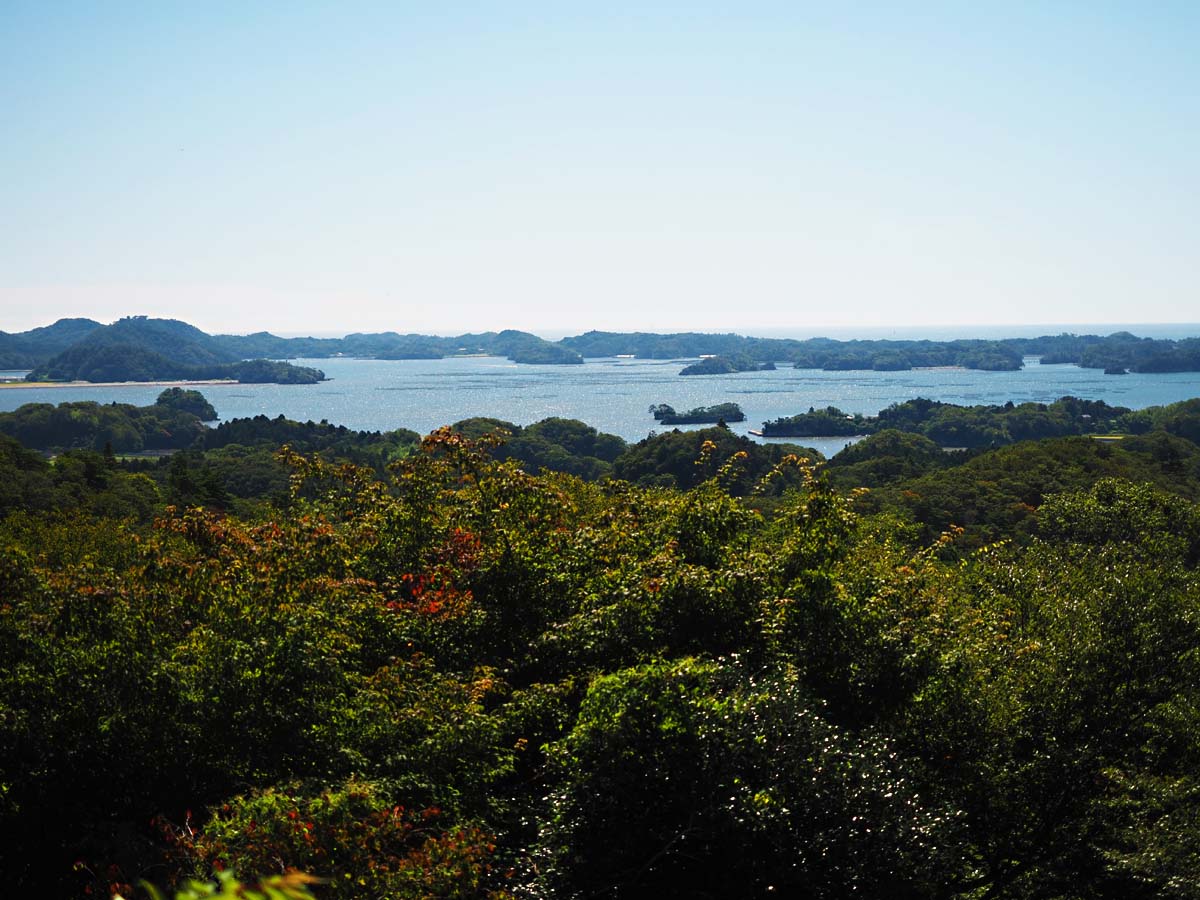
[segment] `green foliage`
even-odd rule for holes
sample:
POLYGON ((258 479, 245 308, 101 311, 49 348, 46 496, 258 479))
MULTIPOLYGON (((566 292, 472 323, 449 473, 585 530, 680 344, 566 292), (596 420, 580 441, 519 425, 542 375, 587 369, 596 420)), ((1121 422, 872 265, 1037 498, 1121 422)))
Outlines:
MULTIPOLYGON (((774 444, 759 444, 721 428, 708 428, 683 432, 677 431, 651 436, 633 445, 615 461, 614 472, 619 478, 646 486, 690 488, 699 485, 713 476, 720 463, 739 453, 745 454, 739 475, 724 486, 737 496, 747 494, 756 489, 764 476, 771 472, 788 456, 802 456, 811 460, 822 459, 818 451, 792 445, 774 444), (713 452, 702 455, 702 449, 706 443, 713 443, 713 452)), ((797 485, 798 479, 794 472, 785 472, 767 487, 773 493, 777 493, 787 486, 797 485)))
POLYGON ((1166 856, 1164 870, 1186 865, 1187 843, 1165 841, 1136 826, 1162 816, 1162 793, 1145 790, 1153 783, 1183 797, 1196 778, 1197 642, 1199 624, 1196 577, 1175 564, 1147 566, 1140 548, 1117 541, 1104 548, 1037 546, 1016 558, 1006 552, 989 554, 967 576, 968 594, 981 598, 972 617, 964 616, 951 643, 958 664, 935 675, 938 690, 927 693, 924 746, 927 757, 943 759, 938 774, 958 789, 968 817, 993 824, 977 841, 980 857, 998 891, 1015 896, 1042 896, 1066 889, 1080 895, 1084 883, 1100 896, 1136 896, 1148 893, 1126 866, 1112 861, 1139 856, 1131 847, 1166 856))
POLYGON ((217 415, 215 409, 204 397, 199 391, 185 389, 177 387, 170 387, 160 393, 155 402, 156 406, 164 407, 190 413, 202 421, 207 422, 217 420, 217 415))
POLYGON ((1102 401, 1090 401, 1064 397, 1052 404, 1030 403, 966 407, 920 398, 890 405, 876 416, 848 415, 834 406, 764 423, 763 434, 775 436, 830 436, 875 433, 888 428, 926 436, 941 446, 961 448, 993 447, 1020 441, 1087 433, 1106 433, 1120 426, 1131 411, 1121 407, 1110 407, 1102 401))
POLYGON ((517 459, 527 471, 536 472, 543 469, 570 474, 589 480, 596 480, 611 475, 613 462, 626 448, 626 443, 617 436, 601 433, 580 421, 557 418, 550 418, 515 431, 509 439, 494 452, 498 459, 517 459))
POLYGON ((207 430, 195 413, 184 409, 162 405, 137 407, 127 404, 102 404, 92 401, 79 401, 54 405, 42 403, 24 404, 12 413, 0 413, 0 433, 9 435, 31 449, 54 450, 81 448, 100 451, 106 449, 119 453, 185 448, 201 440, 207 430))
POLYGON ((1193 500, 1200 499, 1200 448, 1162 431, 1110 444, 1085 437, 1022 443, 983 453, 934 456, 924 465, 918 457, 898 449, 896 456, 882 457, 868 466, 852 462, 849 473, 831 462, 830 477, 840 485, 854 484, 853 472, 862 472, 872 491, 859 502, 863 511, 897 511, 919 523, 927 540, 954 526, 967 528, 967 543, 974 545, 989 543, 1005 537, 1026 541, 1036 528, 1038 511, 1048 496, 1086 489, 1105 478, 1114 477, 1136 482, 1151 482, 1161 489, 1193 500), (868 472, 880 473, 890 470, 899 473, 895 480, 878 478, 873 484, 867 480, 868 472))
POLYGON ((1131 412, 1121 417, 1119 423, 1120 429, 1136 434, 1143 434, 1153 429, 1160 429, 1191 441, 1200 444, 1200 399, 1193 399, 1158 407, 1152 407, 1131 412))
POLYGON ((843 436, 861 434, 869 430, 863 415, 850 415, 833 406, 820 410, 810 407, 809 412, 795 416, 782 418, 763 424, 763 434, 770 436, 843 436))
POLYGON ((161 505, 161 494, 155 482, 144 474, 128 472, 120 468, 111 456, 88 451, 69 451, 49 462, 40 455, 23 449, 12 439, 0 437, 0 516, 15 512, 48 513, 77 510, 114 519, 131 518, 148 523, 161 505))
POLYGON ((14 893, 71 897, 149 879, 203 895, 242 890, 222 870, 257 878, 300 868, 327 881, 313 891, 336 897, 681 896, 1193 898, 1200 777, 1200 524, 1195 444, 1158 429, 1112 447, 1080 436, 951 457, 916 436, 881 431, 837 465, 816 466, 783 449, 749 444, 719 428, 657 436, 626 450, 578 422, 550 419, 499 440, 486 420, 440 430, 378 467, 330 461, 321 452, 378 446, 325 425, 251 420, 210 458, 178 453, 160 471, 173 506, 150 528, 131 517, 120 523, 92 502, 124 478, 153 483, 96 452, 63 454, 53 464, 2 442, 0 460, 20 485, 0 532, 0 865, 14 893), (267 515, 219 514, 224 473, 256 469, 276 432, 311 439, 321 453, 282 452, 288 495, 267 515), (532 452, 601 462, 627 479, 588 480, 501 455, 521 438, 532 452), (73 489, 80 499, 52 514, 24 506, 31 493, 73 489), (903 512, 926 527, 978 512, 984 519, 926 534, 897 518, 903 512), (868 495, 832 485, 860 473, 878 483, 868 495))
POLYGON ((832 480, 848 488, 863 487, 872 488, 919 476, 951 464, 953 457, 945 452, 933 441, 922 436, 891 429, 885 429, 845 448, 830 459, 827 471, 832 480))
POLYGON ((551 819, 542 837, 550 881, 556 888, 617 896, 679 895, 752 896, 772 891, 811 897, 839 897, 851 894, 916 896, 929 889, 940 842, 953 841, 954 815, 927 806, 893 751, 882 741, 845 732, 825 720, 820 704, 789 673, 747 670, 735 660, 702 661, 686 659, 619 671, 593 680, 571 733, 551 748, 551 761, 561 773, 563 788, 552 797, 551 819))
POLYGON ((417 446, 421 436, 407 429, 384 432, 353 431, 343 426, 335 426, 323 420, 319 423, 290 421, 281 415, 273 419, 259 415, 251 418, 232 419, 206 431, 203 444, 208 451, 236 447, 244 454, 246 448, 260 448, 273 451, 285 446, 302 453, 319 453, 327 459, 338 459, 372 467, 381 475, 390 463, 405 456, 417 446))
POLYGON ((202 867, 212 867, 219 873, 236 870, 265 872, 278 867, 280 860, 323 874, 323 896, 334 898, 469 898, 485 896, 484 883, 489 877, 495 846, 490 836, 474 825, 446 827, 437 807, 411 811, 387 801, 380 789, 368 783, 352 782, 313 794, 299 786, 261 791, 249 796, 237 796, 224 803, 202 833, 163 824, 169 845, 179 854, 202 867))
POLYGON ((1094 546, 1119 543, 1158 562, 1177 561, 1193 567, 1200 559, 1200 512, 1195 504, 1159 491, 1146 484, 1138 485, 1116 479, 1102 479, 1085 494, 1064 494, 1050 498, 1042 507, 1039 517, 1040 531, 1051 541, 1065 541, 1094 546))
POLYGON ((19 442, 8 436, 0 436, 0 514, 22 510, 33 511, 56 507, 50 465, 41 455, 25 449, 19 442))
MULTIPOLYGON (((215 900, 316 900, 308 886, 320 880, 296 871, 268 877, 253 884, 243 884, 229 871, 218 872, 215 882, 191 880, 175 892, 175 900, 204 900, 208 898, 215 900)), ((152 885, 145 883, 144 887, 152 900, 164 900, 163 894, 152 885)), ((122 900, 118 894, 113 900, 122 900)))

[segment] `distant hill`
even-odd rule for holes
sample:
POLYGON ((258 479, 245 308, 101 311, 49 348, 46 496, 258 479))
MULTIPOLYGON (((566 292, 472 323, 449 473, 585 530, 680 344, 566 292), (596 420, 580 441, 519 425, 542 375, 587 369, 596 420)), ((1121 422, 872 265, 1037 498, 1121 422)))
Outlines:
POLYGON ((375 359, 432 359, 468 355, 499 355, 521 364, 580 365, 585 357, 629 356, 645 359, 688 359, 720 357, 686 369, 686 374, 755 370, 779 363, 831 371, 861 370, 892 371, 921 367, 954 366, 984 370, 1021 369, 1026 357, 1040 357, 1042 364, 1067 363, 1098 369, 1122 368, 1134 372, 1200 371, 1200 338, 1177 340, 1140 338, 1123 331, 1105 336, 1066 334, 995 340, 858 340, 757 338, 735 334, 616 332, 594 331, 552 342, 524 331, 510 330, 442 336, 395 332, 353 333, 341 338, 285 338, 266 332, 243 335, 210 335, 184 322, 135 315, 106 326, 88 319, 63 319, 49 326, 15 334, 0 333, 0 368, 32 368, 37 378, 90 381, 217 378, 299 381, 320 380, 313 369, 301 374, 284 364, 245 366, 247 360, 317 359, 344 356, 375 359))
POLYGON ((27 378, 32 381, 65 381, 78 380, 94 382, 128 381, 231 379, 244 382, 311 383, 324 380, 324 374, 318 370, 265 359, 247 360, 221 340, 183 322, 137 316, 125 318, 107 326, 96 326, 64 350, 36 366, 27 378))
POLYGON ((51 358, 84 338, 95 329, 102 327, 99 322, 83 318, 63 318, 48 326, 39 327, 23 333, 11 334, 0 332, 0 368, 14 369, 31 368, 51 358))
MULTIPOLYGON (((795 367, 834 371, 857 370, 894 371, 922 367, 956 366, 982 370, 1015 370, 1023 367, 1023 357, 1038 356, 1044 364, 1069 363, 1083 367, 1103 369, 1116 366, 1137 372, 1200 371, 1200 339, 1169 340, 1137 337, 1124 331, 1105 336, 1065 334, 995 340, 963 339, 944 341, 918 340, 836 340, 818 337, 803 340, 749 337, 730 333, 709 334, 690 332, 665 334, 592 331, 564 339, 558 343, 587 357, 631 356, 644 359, 683 359, 710 357, 758 362, 790 363, 795 367)), ((729 370, 710 363, 708 368, 690 374, 729 370)), ((744 364, 735 371, 746 371, 750 366, 744 364)))
POLYGON ((352 334, 340 339, 316 338, 282 338, 264 331, 248 335, 211 335, 183 321, 132 316, 106 326, 87 320, 64 320, 48 328, 17 335, 0 335, 0 353, 11 347, 8 368, 34 368, 29 380, 138 381, 230 378, 245 382, 311 383, 325 378, 321 372, 271 360, 344 356, 383 359, 435 359, 457 355, 497 355, 524 364, 581 364, 583 358, 575 351, 526 332, 511 330, 446 337, 399 333, 352 334))

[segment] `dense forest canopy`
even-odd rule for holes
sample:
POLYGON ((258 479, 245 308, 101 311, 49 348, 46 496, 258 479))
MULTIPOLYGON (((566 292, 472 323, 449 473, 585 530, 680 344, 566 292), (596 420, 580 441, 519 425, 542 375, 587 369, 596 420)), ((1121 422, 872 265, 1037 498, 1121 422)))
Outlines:
POLYGON ((1187 401, 1167 407, 1156 407, 1154 411, 1138 411, 1068 396, 1049 404, 1033 402, 1015 404, 964 406, 921 398, 895 403, 873 416, 851 415, 831 406, 763 423, 763 435, 802 437, 873 434, 890 428, 924 435, 944 446, 976 448, 1001 445, 1017 441, 1081 434, 1139 434, 1148 431, 1155 416, 1168 417, 1173 426, 1184 427, 1184 422, 1196 416, 1194 401, 1187 401))
MULTIPOLYGON (((756 444, 719 427, 663 432, 632 445, 571 419, 527 425, 473 418, 429 435, 363 432, 263 416, 204 426, 208 404, 195 391, 167 390, 149 407, 37 404, 0 417, 0 868, 14 896, 140 896, 140 878, 173 890, 198 877, 226 893, 297 867, 324 880, 263 883, 285 895, 352 898, 619 897, 1193 898, 1200 841, 1200 462, 1196 401, 1136 412, 1063 398, 1053 415, 1126 429, 1116 442, 1075 434, 948 452, 922 430, 944 407, 927 401, 895 407, 874 434, 826 461, 804 447, 756 444), (114 447, 166 431, 188 444, 156 459, 114 447)), ((1020 408, 996 407, 996 423, 1020 408)))

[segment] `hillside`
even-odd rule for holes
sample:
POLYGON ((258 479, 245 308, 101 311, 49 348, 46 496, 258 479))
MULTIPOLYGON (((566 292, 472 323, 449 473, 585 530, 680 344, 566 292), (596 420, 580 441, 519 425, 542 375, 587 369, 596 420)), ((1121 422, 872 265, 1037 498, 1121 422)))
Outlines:
POLYGON ((32 368, 47 360, 83 339, 94 330, 101 327, 100 323, 85 318, 59 319, 51 325, 16 334, 0 332, 0 367, 13 369, 32 368))

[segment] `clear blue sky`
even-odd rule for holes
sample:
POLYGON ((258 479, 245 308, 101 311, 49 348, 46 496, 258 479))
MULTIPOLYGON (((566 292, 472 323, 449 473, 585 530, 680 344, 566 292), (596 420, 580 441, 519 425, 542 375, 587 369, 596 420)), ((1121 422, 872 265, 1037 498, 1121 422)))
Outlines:
POLYGON ((1200 312, 1200 2, 564 4, 45 2, 3 1, 0 14, 0 330, 16 331, 72 314, 107 320, 134 313, 183 318, 209 330, 232 332, 462 331, 513 326, 547 334, 602 329, 797 330, 826 326, 1197 321, 1200 312))

